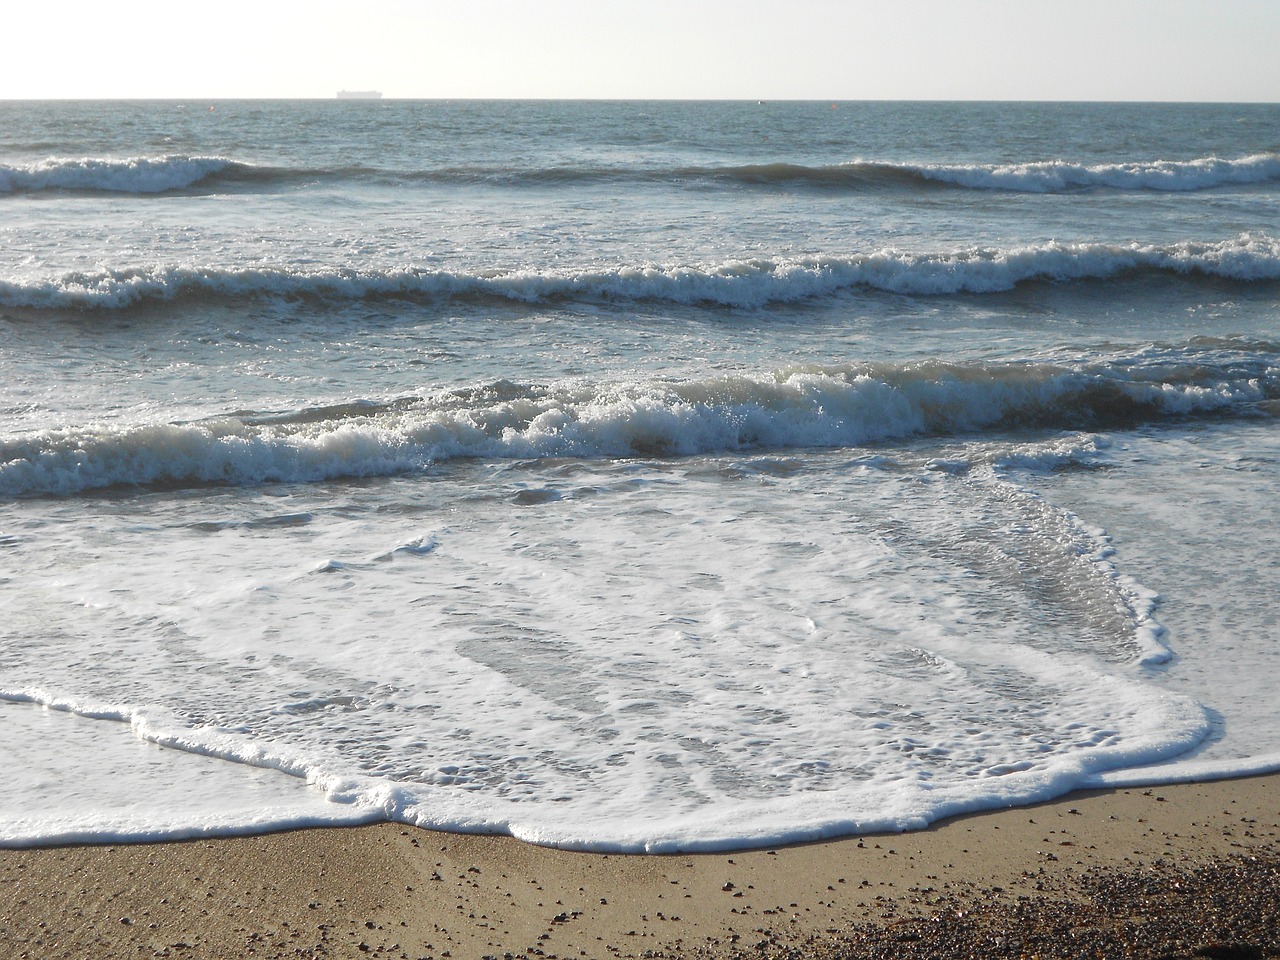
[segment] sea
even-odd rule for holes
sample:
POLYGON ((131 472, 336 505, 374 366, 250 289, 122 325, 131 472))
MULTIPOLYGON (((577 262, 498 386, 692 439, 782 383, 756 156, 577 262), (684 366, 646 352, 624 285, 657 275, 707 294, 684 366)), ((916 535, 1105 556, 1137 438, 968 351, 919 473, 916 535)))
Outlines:
POLYGON ((601 852, 721 850, 921 827, 948 815, 1033 803, 1080 788, 1148 785, 1280 770, 1280 104, 1071 103, 330 101, 0 102, 0 845, 168 839, 384 820, 601 852))

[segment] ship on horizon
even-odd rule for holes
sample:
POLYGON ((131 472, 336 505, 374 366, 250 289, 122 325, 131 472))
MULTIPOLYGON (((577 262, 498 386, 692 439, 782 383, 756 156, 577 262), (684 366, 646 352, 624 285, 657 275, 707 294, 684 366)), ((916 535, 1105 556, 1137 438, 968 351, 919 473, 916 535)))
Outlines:
POLYGON ((336 95, 338 99, 380 99, 383 94, 379 91, 373 90, 357 91, 339 90, 336 95))

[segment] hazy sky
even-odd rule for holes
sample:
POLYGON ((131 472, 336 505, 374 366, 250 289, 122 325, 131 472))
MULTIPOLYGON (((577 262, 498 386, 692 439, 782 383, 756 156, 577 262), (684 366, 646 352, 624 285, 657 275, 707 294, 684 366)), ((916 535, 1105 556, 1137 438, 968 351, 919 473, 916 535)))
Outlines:
POLYGON ((388 97, 979 99, 1280 100, 1280 0, 785 0, 459 0, 452 2, 242 0, 86 3, 11 3, 1 22, 0 98, 83 97, 332 97, 339 88, 380 90, 388 97))

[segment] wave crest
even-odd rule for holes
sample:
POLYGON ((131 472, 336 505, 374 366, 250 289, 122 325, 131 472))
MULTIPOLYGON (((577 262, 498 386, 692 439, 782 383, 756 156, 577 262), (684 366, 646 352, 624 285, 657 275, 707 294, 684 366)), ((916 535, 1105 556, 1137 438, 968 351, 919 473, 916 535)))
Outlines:
POLYGON ((1167 244, 1050 243, 1010 248, 979 247, 920 253, 890 249, 845 256, 736 260, 708 266, 641 264, 602 270, 439 271, 414 267, 380 270, 235 269, 169 266, 71 273, 47 281, 0 281, 0 306, 37 309, 120 309, 143 303, 192 298, 248 299, 279 297, 339 302, 381 298, 444 299, 490 298, 531 303, 571 301, 650 301, 752 308, 829 296, 860 288, 890 293, 927 296, 998 293, 1035 281, 1067 282, 1109 279, 1119 275, 1166 274, 1243 282, 1280 281, 1280 242, 1267 236, 1246 234, 1232 240, 1167 244))
POLYGON ((1213 358, 1193 349, 1176 351, 1154 363, 1136 358, 1101 364, 968 363, 880 364, 793 368, 774 373, 693 380, 523 385, 507 381, 415 399, 378 403, 367 401, 263 417, 239 416, 197 423, 69 427, 0 442, 0 497, 64 495, 119 485, 166 486, 298 482, 419 472, 437 462, 458 458, 649 457, 808 447, 849 447, 910 437, 1028 428, 1040 430, 1091 430, 1184 417, 1256 414, 1280 396, 1280 370, 1272 356, 1213 358))
POLYGON ((114 159, 94 158, 53 158, 27 165, 0 165, 0 194, 52 190, 152 194, 188 189, 222 175, 238 172, 248 173, 253 167, 222 157, 161 156, 114 159))

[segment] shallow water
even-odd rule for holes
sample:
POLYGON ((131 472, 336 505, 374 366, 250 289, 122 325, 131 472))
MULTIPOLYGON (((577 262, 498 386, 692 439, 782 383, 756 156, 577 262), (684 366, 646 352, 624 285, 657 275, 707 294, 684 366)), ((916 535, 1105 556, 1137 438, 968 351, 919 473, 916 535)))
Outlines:
POLYGON ((1280 110, 1265 105, 282 103, 222 104, 214 114, 183 103, 0 105, 0 328, 0 607, 0 697, 14 777, 0 789, 0 839, 7 843, 252 831, 288 824, 392 819, 592 849, 707 849, 921 825, 951 813, 1032 801, 1085 785, 1234 774, 1277 767, 1275 580, 1280 243, 1273 235, 1280 170, 1280 110))

